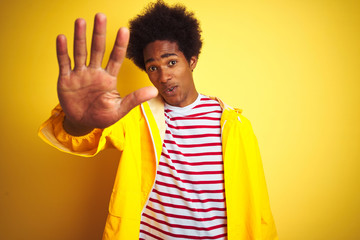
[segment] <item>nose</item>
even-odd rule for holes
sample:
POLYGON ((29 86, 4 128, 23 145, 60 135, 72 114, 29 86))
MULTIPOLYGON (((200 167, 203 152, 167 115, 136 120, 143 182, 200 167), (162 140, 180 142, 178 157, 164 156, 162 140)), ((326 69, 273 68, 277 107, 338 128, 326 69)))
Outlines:
POLYGON ((165 83, 171 79, 171 73, 169 69, 163 68, 162 68, 160 72, 159 70, 159 82, 164 83, 165 83))

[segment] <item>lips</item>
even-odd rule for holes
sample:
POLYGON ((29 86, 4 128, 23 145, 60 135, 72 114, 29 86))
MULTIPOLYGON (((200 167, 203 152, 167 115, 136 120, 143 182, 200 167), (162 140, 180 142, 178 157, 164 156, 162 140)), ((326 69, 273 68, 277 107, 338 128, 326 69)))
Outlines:
POLYGON ((172 92, 174 90, 175 86, 173 87, 171 87, 166 90, 168 92, 172 92))
POLYGON ((163 92, 164 92, 164 94, 168 96, 172 96, 175 95, 177 88, 177 86, 172 86, 165 88, 163 92))

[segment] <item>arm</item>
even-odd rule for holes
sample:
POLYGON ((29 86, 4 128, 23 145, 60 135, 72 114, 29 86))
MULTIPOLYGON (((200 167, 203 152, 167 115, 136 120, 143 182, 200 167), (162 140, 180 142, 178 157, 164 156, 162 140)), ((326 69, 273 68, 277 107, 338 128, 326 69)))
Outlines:
POLYGON ((61 151, 77 155, 84 156, 92 156, 94 155, 106 147, 106 140, 105 136, 109 134, 108 133, 107 129, 98 129, 96 128, 87 134, 80 136, 74 136, 69 134, 64 130, 63 123, 65 115, 60 105, 58 105, 52 110, 50 118, 43 123, 40 127, 38 134, 40 138, 50 145, 56 148, 61 151))
POLYGON ((105 69, 101 68, 102 61, 105 49, 106 21, 105 15, 101 14, 97 14, 95 18, 90 58, 89 64, 86 65, 87 54, 86 41, 86 22, 82 19, 75 20, 74 43, 74 68, 71 70, 71 62, 68 54, 66 37, 63 34, 58 36, 56 42, 57 56, 59 67, 59 74, 57 86, 58 95, 60 106, 55 109, 51 117, 40 128, 39 135, 47 142, 64 151, 94 153, 106 146, 108 143, 101 143, 105 146, 98 146, 101 142, 102 136, 106 135, 106 129, 108 128, 125 116, 129 111, 139 104, 156 96, 158 91, 153 87, 146 87, 138 90, 122 98, 116 89, 117 85, 117 76, 125 56, 129 37, 129 32, 127 28, 119 28, 116 38, 109 60, 105 69))
POLYGON ((41 125, 38 134, 45 142, 61 151, 76 155, 88 157, 93 156, 105 148, 114 147, 121 151, 123 150, 125 139, 125 131, 124 122, 133 121, 135 113, 139 110, 129 112, 126 116, 116 123, 107 128, 103 129, 96 128, 86 135, 76 136, 71 135, 66 132, 63 127, 63 123, 65 115, 60 105, 57 105, 52 111, 50 118, 41 125))

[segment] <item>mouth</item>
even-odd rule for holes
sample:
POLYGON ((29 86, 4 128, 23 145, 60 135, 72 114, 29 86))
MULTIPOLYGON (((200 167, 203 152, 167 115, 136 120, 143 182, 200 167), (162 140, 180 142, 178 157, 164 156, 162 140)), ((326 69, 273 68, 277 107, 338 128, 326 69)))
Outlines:
POLYGON ((171 87, 166 89, 167 92, 171 92, 177 87, 175 86, 171 87))
POLYGON ((174 95, 177 89, 177 86, 171 86, 173 87, 169 87, 164 90, 164 94, 169 96, 174 95))

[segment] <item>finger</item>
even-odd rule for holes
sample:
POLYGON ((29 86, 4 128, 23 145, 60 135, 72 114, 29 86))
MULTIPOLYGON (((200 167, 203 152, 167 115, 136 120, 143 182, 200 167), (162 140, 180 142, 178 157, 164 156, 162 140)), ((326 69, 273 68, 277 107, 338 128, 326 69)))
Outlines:
POLYGON ((70 59, 68 54, 67 45, 67 41, 65 36, 63 35, 58 35, 56 40, 56 44, 57 56, 59 67, 59 76, 66 76, 70 74, 71 68, 71 64, 70 59))
POLYGON ((106 71, 111 75, 116 77, 117 76, 120 69, 122 63, 125 57, 129 39, 129 30, 126 28, 120 28, 117 34, 117 35, 113 49, 111 53, 109 61, 106 67, 106 71))
POLYGON ((126 115, 131 109, 138 105, 155 97, 158 95, 158 91, 155 87, 151 86, 147 87, 145 87, 137 90, 129 94, 122 99, 121 104, 119 110, 119 114, 122 116, 126 115))
POLYGON ((84 19, 78 19, 75 21, 74 40, 74 54, 75 70, 78 70, 83 68, 86 64, 87 51, 86 46, 86 23, 84 19))
POLYGON ((101 64, 105 49, 106 28, 106 17, 103 13, 99 13, 95 16, 92 42, 91 51, 90 62, 89 66, 94 68, 98 68, 101 67, 101 64))

